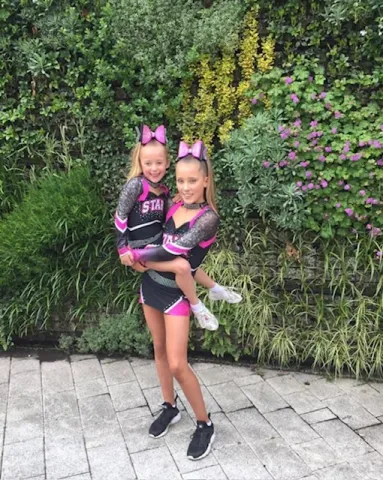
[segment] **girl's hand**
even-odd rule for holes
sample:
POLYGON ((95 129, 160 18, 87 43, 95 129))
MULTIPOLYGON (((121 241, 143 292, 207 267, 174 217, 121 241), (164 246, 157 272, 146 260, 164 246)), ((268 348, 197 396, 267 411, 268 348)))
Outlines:
POLYGON ((138 272, 142 273, 146 271, 147 269, 148 271, 148 267, 144 267, 142 264, 139 263, 135 263, 137 264, 134 264, 131 268, 138 272))
POLYGON ((126 266, 133 266, 135 262, 134 262, 132 254, 129 251, 128 253, 124 255, 121 257, 120 258, 121 263, 126 266))
POLYGON ((178 203, 182 201, 181 195, 178 192, 173 198, 173 200, 172 198, 173 203, 178 203))

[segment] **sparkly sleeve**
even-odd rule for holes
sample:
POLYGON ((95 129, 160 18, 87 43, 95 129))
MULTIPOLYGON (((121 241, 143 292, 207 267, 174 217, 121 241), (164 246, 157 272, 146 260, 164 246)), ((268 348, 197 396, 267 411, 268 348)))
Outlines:
POLYGON ((143 262, 154 261, 166 261, 174 259, 176 256, 185 255, 197 245, 205 243, 206 247, 213 243, 218 229, 219 221, 218 215, 212 210, 207 210, 198 218, 194 224, 185 234, 181 236, 174 242, 168 243, 159 247, 131 250, 135 261, 143 262))
POLYGON ((116 238, 117 248, 120 256, 127 254, 128 238, 128 218, 132 210, 137 199, 142 192, 142 183, 140 177, 135 177, 127 182, 123 187, 120 195, 115 215, 116 238))

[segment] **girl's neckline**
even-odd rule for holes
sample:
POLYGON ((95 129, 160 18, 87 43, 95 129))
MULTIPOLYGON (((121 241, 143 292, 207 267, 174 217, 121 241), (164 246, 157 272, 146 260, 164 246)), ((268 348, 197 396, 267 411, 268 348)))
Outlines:
POLYGON ((208 205, 206 202, 198 203, 190 203, 190 204, 183 202, 182 205, 184 208, 192 210, 198 210, 202 209, 208 205))
POLYGON ((156 189, 161 187, 162 186, 161 182, 153 182, 146 177, 144 176, 142 177, 146 180, 150 187, 154 188, 156 189))
MULTIPOLYGON (((179 230, 179 229, 193 221, 196 217, 198 217, 201 212, 208 204, 206 203, 200 203, 199 206, 199 211, 190 219, 184 222, 178 226, 177 225, 174 218, 174 214, 176 213, 175 211, 171 217, 170 217, 173 222, 175 229, 175 230, 179 230)), ((180 206, 185 206, 183 202, 180 202, 180 206)))

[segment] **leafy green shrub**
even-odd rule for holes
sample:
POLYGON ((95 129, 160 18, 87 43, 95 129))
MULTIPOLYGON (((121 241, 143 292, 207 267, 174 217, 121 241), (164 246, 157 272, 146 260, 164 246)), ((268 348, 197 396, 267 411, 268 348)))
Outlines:
POLYGON ((302 192, 297 190, 293 181, 287 182, 282 182, 279 169, 266 168, 271 165, 280 165, 286 158, 287 150, 275 127, 281 120, 281 113, 275 111, 270 113, 266 112, 258 114, 248 120, 243 127, 233 133, 220 154, 219 158, 229 176, 233 179, 232 188, 237 191, 236 206, 233 211, 241 215, 250 216, 256 213, 264 219, 269 218, 274 222, 276 226, 283 229, 299 230, 302 226, 306 214, 302 200, 302 192))
POLYGON ((120 314, 102 317, 98 325, 85 328, 81 336, 76 341, 76 346, 79 351, 83 353, 96 353, 100 352, 105 353, 126 353, 147 356, 151 353, 151 338, 149 333, 141 316, 137 315, 120 314))
POLYGON ((303 226, 321 233, 325 237, 349 234, 351 227, 357 232, 367 231, 374 237, 380 235, 383 224, 382 210, 383 176, 383 115, 379 104, 383 99, 382 90, 376 87, 383 82, 383 70, 377 70, 371 75, 363 75, 336 80, 332 86, 326 89, 323 68, 314 66, 309 69, 304 67, 297 67, 290 76, 285 76, 282 70, 276 68, 267 74, 256 74, 253 79, 254 89, 252 93, 255 111, 261 110, 270 102, 275 108, 282 109, 284 117, 279 124, 279 135, 284 140, 289 152, 284 159, 275 159, 264 167, 278 170, 281 184, 290 185, 294 182, 298 192, 303 193, 308 212, 303 226), (363 92, 349 93, 359 85, 376 88, 375 94, 363 99, 363 92))

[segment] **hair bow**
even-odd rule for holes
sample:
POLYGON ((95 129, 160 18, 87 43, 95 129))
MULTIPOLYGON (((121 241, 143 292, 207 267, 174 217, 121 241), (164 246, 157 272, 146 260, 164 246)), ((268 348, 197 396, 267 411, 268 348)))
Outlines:
POLYGON ((140 128, 138 141, 143 145, 145 145, 154 139, 164 145, 167 143, 166 134, 166 130, 164 126, 165 125, 161 125, 156 128, 155 131, 151 131, 151 130, 148 126, 144 124, 140 128))
POLYGON ((206 159, 206 153, 205 155, 206 150, 202 141, 198 140, 190 147, 186 142, 182 141, 180 142, 178 152, 178 160, 182 158, 184 158, 189 155, 191 155, 195 158, 201 161, 206 159))

